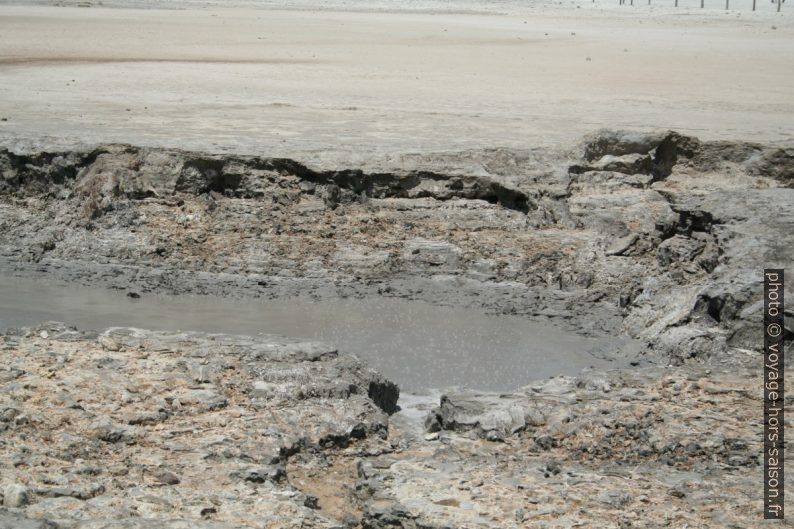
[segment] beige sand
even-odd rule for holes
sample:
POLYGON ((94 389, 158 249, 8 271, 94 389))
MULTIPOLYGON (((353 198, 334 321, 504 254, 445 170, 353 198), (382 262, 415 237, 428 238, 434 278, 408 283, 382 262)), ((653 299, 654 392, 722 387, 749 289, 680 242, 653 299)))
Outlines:
POLYGON ((794 138, 794 15, 774 14, 765 1, 763 13, 608 7, 582 2, 581 9, 547 6, 505 15, 487 14, 344 12, 239 8, 174 10, 9 6, 0 9, 0 118, 0 142, 19 145, 42 141, 59 145, 113 141, 200 149, 350 160, 388 153, 455 150, 493 146, 522 147, 566 143, 598 127, 672 128, 701 137, 782 141, 794 138))

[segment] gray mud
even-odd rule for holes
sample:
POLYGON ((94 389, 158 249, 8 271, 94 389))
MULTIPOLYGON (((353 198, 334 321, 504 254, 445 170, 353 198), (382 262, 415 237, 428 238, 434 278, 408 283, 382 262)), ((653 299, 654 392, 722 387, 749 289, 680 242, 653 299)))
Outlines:
POLYGON ((585 337, 546 323, 508 315, 487 315, 481 310, 434 306, 426 302, 376 297, 361 299, 312 300, 305 298, 275 299, 227 299, 210 296, 190 296, 145 295, 134 299, 123 292, 44 281, 0 276, 0 329, 36 324, 42 321, 62 321, 80 328, 100 330, 111 326, 130 326, 158 330, 178 330, 251 335, 266 333, 327 342, 356 355, 407 390, 462 386, 481 390, 502 391, 513 390, 533 380, 559 374, 572 375, 587 367, 603 367, 620 365, 600 358, 623 341, 607 338, 585 337))
MULTIPOLYGON (((691 362, 746 364, 759 346, 757 338, 761 277, 764 267, 787 268, 792 264, 794 148, 744 142, 710 142, 668 131, 650 132, 600 131, 586 137, 581 144, 560 151, 500 149, 394 158, 394 170, 331 166, 310 167, 291 159, 216 154, 109 144, 82 151, 21 153, 0 149, 0 269, 5 274, 63 280, 78 284, 135 290, 143 294, 205 294, 244 299, 288 299, 298 296, 332 302, 340 298, 368 299, 383 296, 537 320, 591 337, 627 336, 644 342, 642 347, 603 352, 664 365, 691 362)), ((590 348, 582 343, 576 355, 590 348)), ((466 364, 445 371, 466 370, 466 364)))

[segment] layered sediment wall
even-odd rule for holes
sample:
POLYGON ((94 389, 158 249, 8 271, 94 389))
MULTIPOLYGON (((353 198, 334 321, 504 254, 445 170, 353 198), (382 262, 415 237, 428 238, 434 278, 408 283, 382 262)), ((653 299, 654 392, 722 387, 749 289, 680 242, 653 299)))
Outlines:
POLYGON ((208 154, 115 145, 79 152, 0 153, 0 259, 6 271, 39 271, 69 280, 138 290, 277 297, 288 293, 321 296, 390 295, 485 308, 495 312, 550 318, 585 333, 626 333, 647 343, 647 352, 671 363, 714 356, 739 361, 747 358, 740 350, 756 350, 762 267, 788 267, 792 262, 794 150, 748 143, 703 142, 670 131, 645 134, 602 131, 586 138, 578 148, 566 151, 499 150, 406 157, 390 161, 396 169, 310 168, 294 160, 208 154))

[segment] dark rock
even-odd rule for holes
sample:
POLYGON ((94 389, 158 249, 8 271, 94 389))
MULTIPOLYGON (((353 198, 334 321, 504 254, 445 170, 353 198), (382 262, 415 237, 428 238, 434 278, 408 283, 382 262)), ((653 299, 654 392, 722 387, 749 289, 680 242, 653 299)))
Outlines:
POLYGON ((235 471, 230 475, 237 479, 257 484, 265 483, 267 481, 277 483, 286 478, 286 471, 283 464, 277 464, 264 467, 253 467, 235 471))
POLYGON ((160 482, 166 485, 175 485, 180 483, 180 478, 174 473, 170 471, 164 470, 155 472, 154 477, 160 482))
POLYGON ((535 438, 535 444, 543 450, 549 450, 555 446, 555 442, 553 438, 547 435, 543 435, 535 438))

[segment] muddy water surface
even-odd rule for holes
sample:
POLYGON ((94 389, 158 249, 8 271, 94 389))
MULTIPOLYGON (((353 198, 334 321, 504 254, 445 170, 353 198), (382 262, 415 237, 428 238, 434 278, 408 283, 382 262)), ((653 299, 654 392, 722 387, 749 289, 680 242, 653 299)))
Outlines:
POLYGON ((406 390, 413 391, 458 385, 475 389, 505 391, 519 387, 533 380, 559 374, 575 374, 585 367, 614 365, 598 358, 617 345, 617 339, 582 337, 545 323, 512 316, 487 315, 477 310, 439 307, 424 302, 385 298, 314 301, 306 299, 239 300, 200 296, 176 296, 144 295, 139 299, 131 299, 123 292, 0 276, 0 328, 17 327, 52 320, 62 321, 82 328, 99 330, 111 326, 130 326, 162 330, 189 330, 238 334, 277 334, 332 343, 342 351, 356 354, 406 390))

